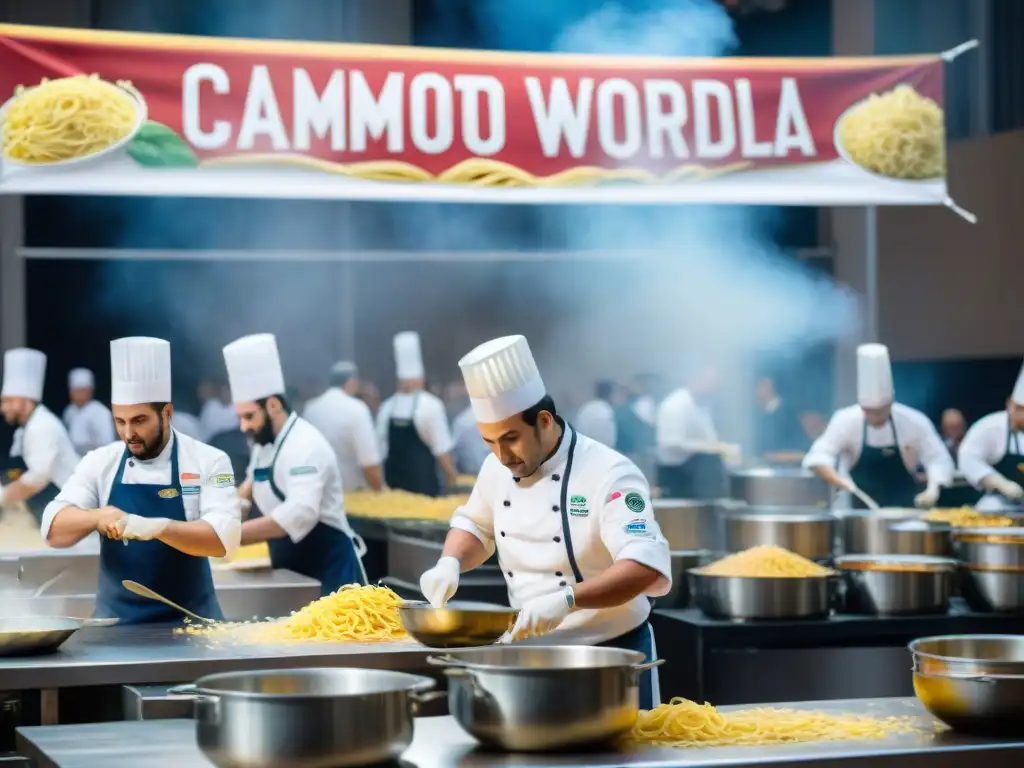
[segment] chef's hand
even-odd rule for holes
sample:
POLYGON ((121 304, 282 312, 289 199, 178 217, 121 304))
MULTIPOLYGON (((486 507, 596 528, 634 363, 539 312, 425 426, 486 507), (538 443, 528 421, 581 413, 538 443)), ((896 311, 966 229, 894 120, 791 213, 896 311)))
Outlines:
POLYGON ((919 508, 933 508, 939 498, 940 492, 940 487, 933 485, 928 485, 924 491, 915 496, 914 505, 919 508))
POLYGON ((1008 500, 1013 501, 1017 501, 1024 498, 1024 489, 1019 484, 1004 477, 999 477, 993 484, 997 492, 1008 500))
POLYGON ((740 462, 742 457, 742 447, 738 444, 722 444, 720 448, 722 459, 727 463, 736 464, 740 462))
POLYGON ((507 641, 515 641, 546 634, 557 628, 569 614, 575 603, 572 587, 567 587, 555 593, 540 596, 527 601, 521 608, 514 626, 507 636, 507 641))
POLYGON ((102 535, 112 539, 121 539, 121 529, 117 523, 128 516, 125 512, 113 506, 106 506, 96 510, 96 515, 95 530, 102 535))
POLYGON ((420 580, 420 590, 433 608, 442 608, 458 589, 461 566, 459 561, 456 557, 446 556, 439 559, 436 565, 422 574, 420 580))
POLYGON ((130 514, 117 524, 121 530, 121 538, 127 543, 128 539, 143 540, 150 540, 156 537, 166 529, 172 520, 165 518, 149 518, 130 514))

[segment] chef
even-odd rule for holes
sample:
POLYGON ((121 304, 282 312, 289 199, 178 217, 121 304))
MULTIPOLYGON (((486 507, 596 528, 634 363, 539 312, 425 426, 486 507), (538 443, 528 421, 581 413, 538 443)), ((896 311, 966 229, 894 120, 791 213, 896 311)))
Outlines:
POLYGON ((94 449, 115 441, 116 437, 111 411, 104 405, 93 398, 95 383, 92 371, 84 368, 76 368, 69 372, 68 380, 69 396, 70 401, 63 413, 63 420, 78 454, 83 455, 94 449))
POLYGON ((718 390, 719 380, 717 369, 712 366, 703 366, 691 380, 689 387, 676 389, 658 405, 656 423, 657 469, 658 485, 663 496, 675 498, 706 500, 721 498, 727 495, 727 477, 725 461, 739 459, 739 446, 720 442, 710 410, 710 402, 718 390))
POLYGON ((617 442, 615 409, 613 403, 615 385, 612 381, 603 380, 597 382, 595 386, 595 397, 582 406, 577 415, 576 424, 581 433, 610 447, 614 448, 617 442))
POLYGON ((353 534, 344 511, 341 475, 330 443, 313 425, 290 410, 276 340, 272 334, 256 334, 240 338, 223 348, 232 399, 243 430, 254 442, 247 478, 239 492, 256 506, 262 515, 242 525, 242 545, 267 541, 273 568, 290 570, 321 581, 321 595, 328 595, 347 583, 367 583, 353 534))
POLYGON ((238 418, 232 406, 228 387, 221 381, 204 381, 198 389, 199 399, 202 404, 198 418, 204 441, 208 442, 217 435, 226 432, 236 432, 239 428, 238 418))
POLYGON ((38 520, 46 506, 70 478, 79 458, 62 421, 41 403, 45 380, 46 354, 33 349, 18 348, 5 351, 0 408, 7 423, 15 429, 0 492, 0 504, 23 501, 38 520))
POLYGON ((414 332, 402 332, 395 336, 393 342, 398 384, 396 393, 382 404, 377 414, 377 430, 384 462, 384 480, 389 487, 430 496, 438 496, 441 490, 438 467, 443 471, 447 486, 455 486, 457 475, 451 453, 453 444, 444 404, 438 397, 424 390, 425 378, 419 335, 414 332))
POLYGON ((959 467, 967 482, 986 493, 975 505, 980 511, 994 511, 1024 505, 1024 368, 1023 366, 1004 410, 986 415, 970 427, 959 447, 959 467))
MULTIPOLYGON (((952 481, 953 463, 933 424, 923 413, 894 401, 894 389, 888 349, 880 344, 865 344, 857 348, 857 382, 858 404, 834 412, 825 432, 813 443, 802 464, 837 489, 851 491, 858 489, 882 507, 932 507, 937 502, 941 488, 952 481), (914 475, 918 460, 925 467, 927 478, 926 488, 920 490, 914 475)), ((864 503, 855 496, 853 503, 855 508, 864 508, 864 503)))
POLYGON ((111 341, 112 405, 114 422, 120 440, 95 450, 84 457, 59 495, 45 510, 40 531, 53 548, 71 547, 95 530, 103 534, 95 615, 102 618, 115 617, 124 625, 176 621, 181 617, 177 610, 127 591, 122 585, 123 579, 139 582, 200 616, 217 619, 222 616, 215 592, 208 557, 230 556, 238 546, 240 531, 240 505, 228 457, 220 451, 179 433, 171 427, 171 345, 162 338, 132 337, 111 341))
POLYGON ((309 401, 303 411, 303 417, 321 432, 330 444, 337 458, 344 490, 351 491, 369 488, 379 492, 384 486, 379 447, 373 417, 367 405, 353 395, 358 389, 358 372, 354 363, 342 361, 332 366, 329 387, 325 392, 309 401))
MULTIPOLYGON (((482 436, 491 448, 468 502, 455 511, 439 562, 421 576, 420 589, 433 606, 442 606, 457 590, 461 573, 479 567, 495 552, 507 582, 510 604, 521 611, 507 639, 518 640, 546 635, 544 642, 618 647, 640 651, 649 660, 656 659, 653 634, 647 620, 651 609, 649 598, 666 594, 672 585, 669 547, 655 520, 647 481, 635 465, 619 453, 575 431, 556 413, 524 336, 509 336, 484 343, 459 361, 482 436)), ((659 702, 657 675, 646 672, 641 677, 640 707, 648 709, 659 702)))

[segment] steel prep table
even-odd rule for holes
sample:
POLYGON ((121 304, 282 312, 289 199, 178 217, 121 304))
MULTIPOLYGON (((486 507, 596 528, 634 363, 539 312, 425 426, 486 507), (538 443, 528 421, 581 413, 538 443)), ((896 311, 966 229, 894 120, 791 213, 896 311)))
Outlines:
MULTIPOLYGON (((913 698, 798 703, 785 706, 859 714, 919 716, 923 733, 897 734, 882 740, 859 742, 825 742, 759 747, 724 747, 695 749, 641 748, 627 752, 602 751, 583 754, 538 755, 486 753, 449 717, 417 718, 413 743, 396 766, 403 768, 495 768, 502 766, 531 766, 535 768, 566 768, 570 766, 628 766, 636 768, 675 768, 709 766, 716 768, 753 768, 764 765, 773 768, 807 768, 814 765, 829 768, 963 768, 966 760, 984 761, 987 768, 1019 768, 1024 762, 1024 739, 983 739, 931 731, 934 722, 913 698)), ((121 763, 136 768, 207 768, 212 764, 205 759, 196 744, 194 721, 184 719, 22 728, 18 730, 18 754, 32 760, 36 768, 104 768, 121 763)))
POLYGON ((712 619, 694 608, 682 610, 655 610, 651 616, 659 655, 672 661, 659 669, 662 696, 676 695, 722 705, 877 697, 912 696, 911 659, 906 644, 919 637, 950 634, 1024 634, 1024 615, 972 614, 958 597, 946 615, 885 618, 837 614, 825 619, 746 622, 712 619))

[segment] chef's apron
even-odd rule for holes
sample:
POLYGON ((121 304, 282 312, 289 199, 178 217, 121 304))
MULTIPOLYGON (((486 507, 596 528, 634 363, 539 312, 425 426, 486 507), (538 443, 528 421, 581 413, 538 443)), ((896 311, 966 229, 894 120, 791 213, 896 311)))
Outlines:
POLYGON ((718 454, 693 453, 686 461, 678 465, 659 464, 657 468, 657 484, 663 498, 702 500, 714 500, 728 497, 728 476, 724 462, 718 454))
MULTIPOLYGON (((1021 448, 1017 434, 1014 430, 1012 422, 1007 413, 1008 429, 1004 457, 992 468, 1012 482, 1024 487, 1024 456, 1021 452, 1021 448)), ((996 511, 1024 506, 1020 501, 1013 501, 994 493, 985 495, 978 505, 979 511, 996 511)))
MULTIPOLYGON (((25 472, 30 471, 23 457, 24 427, 15 431, 12 440, 11 455, 9 455, 3 473, 2 482, 4 486, 19 480, 25 472)), ((32 497, 24 501, 27 508, 37 520, 41 521, 44 509, 59 494, 59 488, 51 482, 32 497)), ((34 416, 34 410, 28 421, 34 416)))
MULTIPOLYGON (((156 539, 119 541, 103 537, 100 546, 100 574, 95 614, 99 618, 117 617, 120 624, 137 624, 180 621, 180 612, 159 602, 135 595, 121 585, 122 580, 136 581, 200 616, 213 619, 223 618, 214 588, 208 558, 186 554, 156 539)), ((177 438, 173 437, 169 485, 123 483, 126 462, 134 459, 126 446, 111 488, 108 504, 127 513, 147 518, 165 518, 181 522, 187 521, 179 471, 177 438)))
MULTIPOLYGON (((319 520, 312 530, 298 542, 293 542, 289 536, 271 539, 267 542, 273 569, 287 569, 321 582, 321 596, 327 595, 347 584, 365 584, 367 580, 357 551, 352 538, 342 531, 319 520)), ((283 435, 268 466, 254 468, 253 477, 254 493, 265 488, 271 492, 278 503, 265 507, 259 504, 261 514, 269 517, 273 509, 286 498, 274 479, 274 470, 277 458, 296 420, 293 420, 283 435)))
MULTIPOLYGON (((905 465, 894 422, 890 415, 889 422, 892 429, 894 442, 891 446, 877 447, 869 446, 867 442, 867 420, 863 424, 861 453, 856 463, 850 470, 850 476, 856 486, 883 508, 913 508, 915 497, 922 489, 905 465)), ((861 500, 854 495, 852 507, 860 509, 868 508, 861 500)))
MULTIPOLYGON (((572 541, 568 508, 568 490, 577 438, 577 433, 573 429, 564 471, 561 478, 560 501, 561 526, 569 563, 576 584, 582 583, 584 578, 578 566, 572 541)), ((656 659, 653 630, 646 620, 636 628, 620 636, 597 644, 606 647, 612 647, 638 651, 644 654, 644 661, 649 662, 656 659)), ((639 686, 639 705, 641 709, 652 709, 660 700, 659 682, 656 667, 640 674, 638 682, 639 686)))
POLYGON ((434 497, 438 496, 441 490, 436 459, 431 449, 421 438, 416 428, 414 421, 419 395, 414 396, 412 411, 408 418, 397 418, 392 415, 388 425, 388 454, 383 466, 386 484, 391 488, 434 497))

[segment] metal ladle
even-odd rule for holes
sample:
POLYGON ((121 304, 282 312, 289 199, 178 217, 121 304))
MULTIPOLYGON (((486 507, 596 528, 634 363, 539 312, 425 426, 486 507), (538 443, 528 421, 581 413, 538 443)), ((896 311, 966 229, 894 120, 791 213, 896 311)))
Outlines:
POLYGON ((139 583, 129 580, 122 580, 122 586, 129 591, 139 596, 154 600, 163 603, 168 606, 175 609, 192 618, 202 622, 215 623, 215 620, 200 616, 145 586, 139 583))

